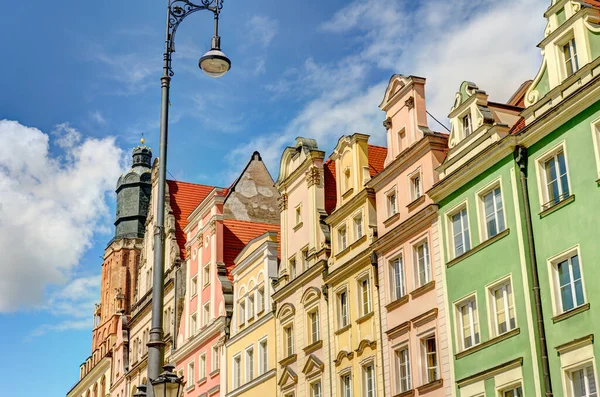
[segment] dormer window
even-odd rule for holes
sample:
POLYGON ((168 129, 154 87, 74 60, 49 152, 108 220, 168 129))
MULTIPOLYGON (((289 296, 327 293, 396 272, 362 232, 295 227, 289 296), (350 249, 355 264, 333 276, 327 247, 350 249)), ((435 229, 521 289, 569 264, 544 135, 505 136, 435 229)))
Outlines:
POLYGON ((343 189, 343 193, 347 192, 351 187, 350 176, 350 170, 351 169, 347 168, 344 170, 343 189))
POLYGON ((575 39, 571 38, 568 42, 563 45, 562 48, 563 58, 565 66, 566 77, 573 75, 579 69, 577 53, 575 39))
POLYGON ((465 138, 471 134, 472 132, 472 125, 471 114, 469 113, 463 117, 462 120, 463 130, 464 136, 465 138))

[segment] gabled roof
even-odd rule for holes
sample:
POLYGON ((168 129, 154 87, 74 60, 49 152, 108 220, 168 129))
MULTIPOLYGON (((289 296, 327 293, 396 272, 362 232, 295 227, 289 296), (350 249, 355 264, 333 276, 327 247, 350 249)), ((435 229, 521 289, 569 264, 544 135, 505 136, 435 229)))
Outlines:
POLYGON ((251 240, 269 231, 277 232, 278 250, 278 257, 279 255, 280 229, 279 225, 229 219, 223 220, 223 258, 227 271, 227 277, 233 281, 233 278, 230 271, 235 266, 234 261, 238 255, 251 240))
POLYGON ((533 80, 528 80, 521 84, 521 86, 513 94, 506 104, 512 106, 523 108, 525 107, 525 94, 527 90, 532 84, 533 80))
POLYGON ((600 1, 598 0, 582 0, 582 2, 596 8, 599 8, 600 10, 600 1))
POLYGON ((383 170, 384 166, 384 162, 387 155, 387 148, 379 146, 372 145, 368 145, 368 157, 370 176, 373 177, 383 170))
POLYGON ((336 185, 336 176, 335 161, 329 159, 324 164, 324 202, 325 210, 327 214, 331 214, 335 209, 337 200, 336 185))
POLYGON ((193 211, 208 195, 215 187, 211 186, 171 180, 167 180, 169 191, 170 203, 175 219, 175 231, 176 239, 180 249, 181 258, 185 259, 185 252, 186 236, 183 231, 188 222, 188 217, 193 211))

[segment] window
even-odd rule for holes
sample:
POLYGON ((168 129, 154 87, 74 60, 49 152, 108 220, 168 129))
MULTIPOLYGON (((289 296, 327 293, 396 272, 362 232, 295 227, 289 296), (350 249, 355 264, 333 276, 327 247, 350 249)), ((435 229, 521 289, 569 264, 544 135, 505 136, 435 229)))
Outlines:
POLYGON ((190 323, 189 330, 190 336, 196 335, 195 334, 197 329, 197 315, 198 314, 194 313, 190 316, 190 323))
POLYGON ((362 214, 360 214, 353 219, 354 231, 355 236, 355 240, 359 240, 363 235, 363 225, 362 214))
POLYGON ((206 302, 203 307, 203 326, 206 326, 210 321, 210 302, 206 302))
POLYGON ((285 340, 284 343, 285 349, 288 357, 294 354, 294 344, 293 327, 294 326, 290 325, 286 327, 285 326, 284 331, 285 340))
POLYGON ((239 304, 239 318, 240 326, 244 324, 245 322, 245 313, 246 309, 244 301, 241 301, 239 304))
POLYGON ((574 371, 570 371, 569 376, 571 392, 573 397, 597 397, 598 395, 596 382, 594 372, 593 365, 587 365, 586 367, 575 370, 574 371))
POLYGON ((206 378, 206 355, 204 354, 202 354, 199 359, 199 379, 203 379, 206 378))
POLYGON ((352 397, 352 390, 351 385, 352 387, 351 380, 351 374, 347 373, 349 374, 346 374, 342 375, 341 379, 341 383, 342 397, 352 397))
POLYGON ((494 318, 493 324, 494 328, 494 335, 497 336, 501 335, 516 328, 516 323, 512 287, 509 281, 491 289, 492 305, 492 311, 494 318))
POLYGON ((463 117, 462 120, 463 130, 463 134, 465 138, 471 134, 472 132, 472 125, 471 114, 469 113, 463 117))
POLYGON ((213 346, 212 348, 211 361, 211 371, 213 372, 219 369, 219 362, 220 358, 219 351, 219 347, 217 346, 213 346))
POLYGON ((194 276, 191 281, 191 296, 193 297, 197 295, 197 276, 194 276))
POLYGON ((490 238, 505 230, 505 224, 501 191, 500 187, 496 187, 491 191, 481 196, 483 208, 483 213, 485 222, 486 238, 490 238))
POLYGON ((344 291, 338 294, 339 314, 339 324, 340 328, 347 326, 349 323, 349 315, 348 300, 347 293, 348 292, 344 291))
POLYGON ((249 296, 248 299, 248 317, 249 319, 254 317, 255 299, 253 291, 249 296))
POLYGON ((414 250, 415 261, 417 265, 418 277, 418 287, 423 286, 431 281, 431 272, 429 256, 428 243, 424 242, 415 247, 414 250))
POLYGON ((565 150, 561 149, 543 160, 542 169, 543 167, 543 180, 545 185, 543 189, 544 202, 542 210, 549 208, 563 200, 570 195, 566 161, 564 151, 565 150))
POLYGON ((350 173, 350 169, 348 168, 346 168, 343 173, 344 174, 343 185, 343 191, 344 195, 349 189, 350 191, 351 186, 350 173))
POLYGON ((254 377, 254 361, 253 348, 248 348, 246 351, 246 361, 245 359, 246 367, 246 377, 245 381, 247 382, 251 381, 254 377))
POLYGON ((418 175, 413 176, 410 181, 411 191, 411 198, 413 201, 416 200, 421 197, 422 193, 421 192, 421 179, 420 174, 416 174, 418 175))
POLYGON ((566 78, 572 75, 579 69, 577 53, 575 39, 571 38, 567 43, 562 46, 562 50, 566 74, 566 78))
POLYGON ((368 276, 359 282, 360 288, 360 299, 362 311, 363 316, 368 314, 371 312, 370 293, 370 289, 368 276))
POLYGON ((403 347, 395 351, 395 362, 396 392, 399 393, 407 391, 411 389, 410 369, 410 365, 409 352, 407 347, 403 347))
POLYGON ((460 303, 457 306, 459 325, 459 330, 460 342, 459 344, 460 350, 465 350, 475 345, 479 344, 480 340, 478 320, 478 316, 475 298, 473 297, 460 303))
POLYGON ((301 204, 295 208, 295 225, 299 225, 301 222, 302 224, 301 204))
POLYGON ((398 257, 390 262, 391 288, 392 296, 392 300, 396 300, 402 298, 406 293, 404 281, 404 270, 403 266, 402 257, 398 257))
POLYGON ((265 305, 265 288, 266 287, 262 286, 258 288, 257 293, 257 313, 261 313, 264 309, 265 305))
POLYGON ((347 234, 346 227, 342 227, 338 229, 339 248, 340 246, 339 251, 344 251, 347 247, 347 234))
POLYGON ((375 389, 375 380, 374 367, 373 362, 364 366, 363 367, 363 392, 365 397, 375 397, 376 390, 375 389))
POLYGON ((470 240, 468 220, 467 212, 466 207, 460 210, 451 216, 451 230, 453 241, 454 253, 454 257, 458 257, 470 249, 470 240))
POLYGON ((310 336, 310 343, 315 343, 320 340, 319 319, 319 314, 317 310, 314 311, 310 313, 309 312, 310 336))
POLYGON ((267 345, 267 341, 266 339, 259 342, 259 374, 263 374, 267 372, 268 370, 268 360, 267 345))
POLYGON ((290 280, 296 278, 297 274, 296 261, 295 257, 293 257, 289 259, 289 266, 290 280))
POLYGON ((501 396, 504 397, 523 397, 523 394, 521 385, 517 385, 519 386, 511 386, 510 388, 502 390, 501 392, 501 396))
POLYGON ((395 190, 393 191, 387 195, 387 205, 388 217, 390 217, 396 214, 397 212, 396 191, 395 193, 395 190))
POLYGON ((321 388, 321 382, 319 381, 312 384, 311 385, 311 396, 314 397, 322 397, 321 388))
POLYGON ((233 382, 234 388, 238 388, 241 384, 241 358, 239 355, 233 358, 233 382))
POLYGON ((582 275, 578 255, 575 253, 556 262, 554 269, 556 283, 556 287, 558 294, 558 310, 562 313, 584 304, 585 302, 582 275))
POLYGON ((146 290, 150 290, 152 286, 152 268, 151 268, 147 270, 146 277, 146 290))
POLYGON ((436 340, 434 335, 430 337, 426 338, 422 341, 424 355, 425 369, 425 378, 428 383, 434 381, 438 379, 438 370, 437 355, 436 340))
POLYGON ((203 269, 203 287, 205 287, 210 284, 210 263, 209 263, 205 265, 203 269))
POLYGON ((194 377, 195 373, 194 368, 195 366, 193 361, 189 363, 188 364, 188 376, 187 380, 189 383, 193 385, 194 383, 194 377))
POLYGON ((308 269, 308 248, 306 248, 301 251, 302 267, 302 271, 304 271, 308 269))

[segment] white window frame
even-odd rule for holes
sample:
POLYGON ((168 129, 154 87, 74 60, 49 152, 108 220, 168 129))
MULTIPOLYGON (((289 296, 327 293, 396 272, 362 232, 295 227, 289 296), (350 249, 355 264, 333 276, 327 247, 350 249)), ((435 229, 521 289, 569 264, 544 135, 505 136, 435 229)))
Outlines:
POLYGON ((294 214, 295 216, 295 221, 294 225, 297 226, 301 224, 302 222, 302 205, 300 202, 295 208, 294 214))
POLYGON ((218 345, 214 345, 212 346, 211 355, 211 372, 213 372, 219 369, 220 367, 219 362, 220 364, 220 349, 218 345))
POLYGON ((588 374, 587 369, 591 367, 592 374, 594 378, 596 393, 595 395, 596 397, 600 395, 599 385, 594 360, 587 360, 587 361, 570 367, 570 368, 563 369, 563 375, 565 379, 566 383, 565 388, 566 386, 567 396, 571 397, 575 396, 574 384, 573 379, 573 374, 576 372, 583 371, 584 379, 584 383, 586 390, 586 397, 591 395, 587 392, 589 392, 589 382, 590 380, 588 374))
POLYGON ((208 301, 203 304, 203 326, 205 326, 209 323, 211 318, 210 313, 210 301, 208 301))
MULTIPOLYGON (((561 141, 556 145, 539 156, 535 159, 536 169, 536 174, 538 182, 538 192, 541 212, 548 209, 559 203, 570 196, 574 194, 570 177, 569 166, 569 162, 566 144, 565 141, 561 141), (565 168, 569 192, 569 196, 565 196, 556 203, 552 205, 548 205, 550 202, 550 195, 548 190, 545 166, 546 161, 556 156, 561 151, 563 152, 565 163, 565 168)), ((564 194, 562 186, 560 182, 560 171, 557 170, 558 174, 557 181, 559 192, 563 192, 560 195, 564 194)))
POLYGON ((352 221, 353 227, 354 238, 356 242, 357 241, 364 236, 364 227, 363 216, 362 211, 361 211, 353 217, 352 221))
POLYGON ((497 235, 507 229, 506 208, 506 203, 504 197, 504 190, 502 187, 502 178, 498 178, 485 186, 476 193, 477 197, 478 207, 477 215, 478 217, 480 241, 484 241, 497 235), (487 226, 487 221, 484 197, 490 194, 494 194, 496 189, 500 189, 500 199, 502 202, 502 207, 498 208, 495 198, 493 195, 494 203, 494 219, 496 223, 496 233, 494 236, 490 236, 487 226), (501 219, 498 214, 500 209, 502 210, 501 219), (500 230, 500 222, 502 222, 503 228, 500 230))
POLYGON ((246 320, 246 309, 245 298, 243 298, 239 300, 238 305, 238 315, 239 327, 243 326, 245 324, 246 320))
POLYGON ((584 266, 581 254, 580 246, 576 245, 548 259, 548 272, 552 288, 552 292, 551 296, 552 300, 554 314, 555 316, 566 312, 563 308, 560 292, 560 288, 558 272, 558 264, 568 259, 570 268, 571 280, 571 285, 574 284, 571 267, 572 266, 571 259, 575 255, 578 257, 579 269, 581 277, 582 290, 584 302, 577 306, 575 299, 577 298, 573 295, 575 306, 567 311, 573 310, 588 303, 585 283, 584 266))
POLYGON ((597 169, 597 177, 600 181, 600 117, 591 123, 591 127, 592 139, 593 143, 597 169))
POLYGON ((456 339, 457 350, 460 352, 473 348, 481 343, 481 328, 479 314, 479 308, 476 293, 474 292, 454 302, 456 339), (467 305, 469 305, 468 309, 469 317, 469 324, 467 324, 472 334, 472 343, 469 347, 465 345, 464 327, 462 313, 462 308, 467 305), (473 309, 473 302, 475 306, 473 309))
POLYGON ((322 384, 320 380, 317 380, 317 381, 310 383, 310 396, 313 397, 323 397, 322 388, 322 384), (314 388, 318 387, 318 393, 316 389, 314 388))
POLYGON ((345 250, 348 246, 348 231, 346 226, 345 224, 337 228, 338 242, 339 247, 337 252, 341 252, 345 250))
POLYGON ((581 69, 579 53, 577 46, 577 42, 575 38, 574 31, 572 30, 565 34, 561 39, 556 42, 561 66, 560 70, 563 77, 562 80, 564 80, 577 73, 577 71, 581 69), (565 47, 569 47, 569 57, 571 58, 567 58, 564 51, 565 47), (571 65, 572 73, 569 74, 567 63, 568 60, 571 65))
POLYGON ((258 341, 259 359, 258 363, 259 367, 258 376, 262 375, 268 371, 268 341, 267 337, 264 337, 258 341))
POLYGON ((468 200, 465 199, 460 203, 446 213, 447 244, 449 249, 450 259, 456 258, 471 250, 472 248, 472 232, 470 226, 470 215, 469 211, 468 200), (463 222, 461 218, 461 236, 463 240, 463 251, 460 255, 456 253, 456 248, 453 224, 453 217, 463 211, 466 211, 466 221, 468 236, 466 240, 464 234, 465 230, 463 222))
POLYGON ((423 194, 423 185, 421 169, 420 167, 408 175, 409 187, 409 196, 410 202, 414 201, 420 198, 423 194), (418 177, 418 185, 415 185, 415 181, 418 177))
POLYGON ((303 248, 300 253, 301 257, 301 271, 303 272, 308 269, 308 254, 309 250, 308 246, 307 246, 303 248))
POLYGON ((431 263, 431 253, 429 241, 428 236, 425 237, 412 244, 414 270, 415 276, 415 287, 418 288, 423 286, 427 284, 433 280, 433 277, 431 263), (421 273, 421 262, 420 264, 418 249, 423 245, 423 260, 427 263, 424 263, 425 267, 424 268, 425 282, 421 283, 420 277, 421 273))
POLYGON ((377 391, 377 380, 375 364, 372 360, 371 362, 366 363, 361 366, 362 390, 363 396, 368 397, 376 397, 377 391), (368 372, 368 368, 371 368, 372 373, 371 374, 371 380, 370 378, 371 385, 369 385, 368 372), (371 386, 371 389, 368 387, 371 386))
POLYGON ((350 319, 350 311, 348 290, 349 289, 345 288, 337 292, 336 298, 337 300, 338 322, 338 330, 349 325, 351 320, 350 319), (345 305, 343 304, 342 299, 342 295, 345 295, 345 305))
POLYGON ((321 340, 320 327, 320 319, 318 307, 314 307, 316 308, 309 310, 307 314, 308 320, 308 338, 309 344, 313 344, 321 340), (317 316, 316 317, 316 324, 313 320, 313 315, 317 316), (316 330, 315 328, 316 325, 316 330))
POLYGON ((396 188, 397 187, 393 187, 392 189, 385 193, 386 201, 387 214, 388 218, 392 217, 398 213, 398 200, 396 188))
POLYGON ((188 363, 188 372, 187 381, 192 385, 194 384, 195 380, 195 361, 193 360, 188 363))
POLYGON ((433 333, 428 335, 421 337, 420 341, 423 366, 424 373, 423 374, 423 385, 434 381, 440 379, 440 362, 438 340, 437 336, 433 333), (433 339, 435 343, 435 352, 432 353, 427 350, 427 340, 433 339), (428 355, 435 355, 435 366, 429 367, 428 360, 428 355), (435 371, 435 379, 430 379, 429 374, 430 369, 435 371))
POLYGON ((239 388, 242 384, 242 378, 241 374, 242 370, 241 357, 241 353, 237 353, 237 354, 233 356, 232 361, 233 361, 232 366, 232 381, 233 387, 234 389, 239 388))
POLYGON ((295 354, 294 337, 294 326, 291 322, 283 326, 284 333, 283 334, 284 339, 283 342, 283 347, 286 354, 285 357, 289 357, 295 354), (287 333, 289 329, 289 334, 287 333))
POLYGON ((255 374, 254 369, 254 349, 253 345, 248 347, 245 350, 245 383, 247 383, 251 381, 255 378, 254 375, 255 374))
POLYGON ((212 264, 209 262, 203 266, 203 289, 210 285, 211 269, 210 265, 212 264))
POLYGON ((463 138, 464 139, 474 133, 473 124, 471 110, 470 106, 468 110, 468 111, 460 117, 460 120, 463 138), (468 122, 468 126, 465 124, 465 120, 469 121, 468 122))
POLYGON ((207 377, 206 370, 206 353, 202 353, 199 357, 199 381, 206 378, 207 377))
POLYGON ((411 377, 411 369, 410 350, 408 344, 404 344, 396 347, 393 349, 394 369, 394 389, 396 394, 398 394, 411 390, 412 386, 411 377), (406 386, 403 385, 402 368, 403 365, 406 375, 406 386), (402 352, 406 352, 406 360, 404 364, 401 363, 401 356, 402 352))
POLYGON ((252 291, 248 294, 247 300, 248 299, 247 307, 248 313, 248 318, 249 320, 254 318, 255 312, 255 303, 256 305, 255 293, 256 292, 252 291))
POLYGON ((488 317, 488 324, 491 337, 497 337, 507 333, 517 328, 518 328, 517 309, 516 311, 514 284, 513 285, 512 275, 508 275, 487 285, 486 286, 486 297, 489 316, 488 317), (507 327, 506 332, 500 333, 498 321, 498 309, 496 305, 495 291, 501 288, 505 289, 506 285, 510 286, 512 303, 506 292, 503 292, 502 297, 506 319, 507 327), (511 304, 514 315, 514 327, 511 326, 510 311, 511 304))
POLYGON ((343 373, 339 375, 340 383, 341 397, 352 397, 352 375, 350 371, 343 373), (349 389, 345 389, 346 384, 345 381, 347 377, 349 381, 347 385, 349 389))
POLYGON ((266 285, 262 284, 257 288, 257 308, 256 313, 259 314, 264 311, 265 307, 265 286, 266 285))
POLYGON ((190 315, 190 322, 189 327, 190 337, 195 335, 198 329, 198 324, 197 311, 196 311, 190 315))
POLYGON ((502 387, 502 389, 497 391, 499 392, 500 397, 508 397, 510 396, 506 393, 513 392, 518 389, 521 389, 519 394, 513 394, 514 397, 523 397, 524 395, 523 390, 523 386, 521 382, 517 382, 519 383, 510 384, 512 385, 502 387))
POLYGON ((191 298, 197 296, 198 287, 197 282, 197 275, 196 275, 192 277, 191 282, 191 298))
POLYGON ((406 282, 405 277, 406 279, 404 264, 403 255, 398 253, 393 259, 389 261, 389 266, 390 294, 390 302, 395 301, 403 297, 407 294, 406 282), (397 274, 394 268, 394 264, 398 261, 399 269, 399 279, 400 285, 397 285, 396 275, 397 274), (400 289, 400 296, 398 296, 397 290, 400 289))
POLYGON ((295 255, 294 255, 288 259, 288 264, 290 281, 296 278, 298 274, 297 263, 295 255))
POLYGON ((367 273, 359 278, 357 281, 359 294, 360 318, 369 314, 373 311, 372 305, 371 290, 371 286, 370 275, 367 273), (365 292, 364 290, 366 284, 366 291, 367 299, 365 302, 365 292))

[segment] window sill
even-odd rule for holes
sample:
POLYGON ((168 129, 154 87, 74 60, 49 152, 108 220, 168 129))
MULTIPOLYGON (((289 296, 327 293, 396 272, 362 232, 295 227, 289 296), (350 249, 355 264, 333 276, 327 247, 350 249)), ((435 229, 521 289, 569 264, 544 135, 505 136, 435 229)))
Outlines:
POLYGON ((408 302, 409 298, 409 294, 405 294, 404 296, 400 298, 393 301, 385 306, 385 310, 389 311, 393 310, 403 305, 408 302))
POLYGON ((353 192, 353 188, 348 189, 346 192, 345 191, 342 195, 342 198, 345 199, 350 196, 353 192))
POLYGON ((407 207, 409 211, 413 211, 415 209, 420 205, 425 202, 425 195, 421 195, 421 196, 411 202, 407 205, 407 207))
POLYGON ((543 218, 557 210, 575 201, 575 196, 576 195, 572 194, 570 196, 564 199, 539 213, 540 218, 543 218))
POLYGON ((347 326, 342 327, 335 331, 335 335, 339 335, 343 333, 349 329, 351 328, 351 324, 345 325, 347 326))
POLYGON ((335 255, 335 257, 336 259, 344 255, 348 252, 350 251, 351 247, 352 246, 348 246, 342 250, 335 255))
POLYGON ((410 390, 393 395, 392 397, 413 397, 415 392, 415 389, 410 389, 410 390))
POLYGON ((366 321, 372 317, 374 316, 374 311, 370 311, 370 312, 357 319, 356 322, 358 324, 360 324, 366 321))
POLYGON ((505 229, 505 230, 490 238, 484 241, 475 247, 472 248, 461 255, 448 262, 445 266, 449 267, 453 266, 459 262, 483 249, 510 234, 510 229, 505 229))
POLYGON ((318 341, 313 343, 303 348, 303 351, 306 353, 304 354, 309 354, 321 348, 323 344, 323 341, 321 340, 318 341))
POLYGON ((219 374, 220 373, 220 369, 215 369, 215 370, 210 373, 209 372, 209 377, 212 378, 219 374))
POLYGON ((433 280, 416 289, 410 293, 411 298, 414 299, 434 289, 435 287, 435 280, 433 280))
POLYGON ((555 323, 556 323, 564 320, 580 313, 586 311, 590 309, 590 303, 587 303, 582 305, 568 311, 562 313, 552 318, 554 324, 555 323))
POLYGON ((295 231, 296 231, 300 229, 303 225, 303 222, 301 222, 297 224, 293 227, 294 232, 295 231))
POLYGON ((206 383, 207 379, 206 375, 205 377, 204 377, 197 382, 197 385, 201 385, 205 383, 206 383))
POLYGON ((385 220, 383 222, 384 226, 386 226, 387 227, 400 218, 400 213, 394 213, 396 214, 392 215, 385 220))
POLYGON ((193 298, 197 297, 198 293, 197 295, 197 291, 196 293, 192 294, 190 298, 190 299, 194 299, 193 298))
POLYGON ((203 285, 203 289, 208 288, 206 287, 210 286, 210 283, 207 283, 203 285))
POLYGON ((264 307, 262 308, 258 310, 257 310, 256 314, 257 316, 264 312, 264 307))
POLYGON ((481 350, 493 345, 510 338, 516 335, 520 334, 520 328, 516 328, 512 330, 494 338, 487 341, 479 344, 468 349, 455 354, 455 359, 457 360, 464 357, 481 350))
POLYGON ((432 381, 417 388, 419 395, 429 392, 442 387, 443 385, 443 380, 441 377, 440 379, 432 381))
POLYGON ((280 366, 284 367, 295 362, 297 358, 297 354, 293 354, 279 361, 280 366))
POLYGON ((191 382, 191 385, 186 388, 186 392, 190 392, 190 391, 194 390, 195 386, 194 382, 191 382))

